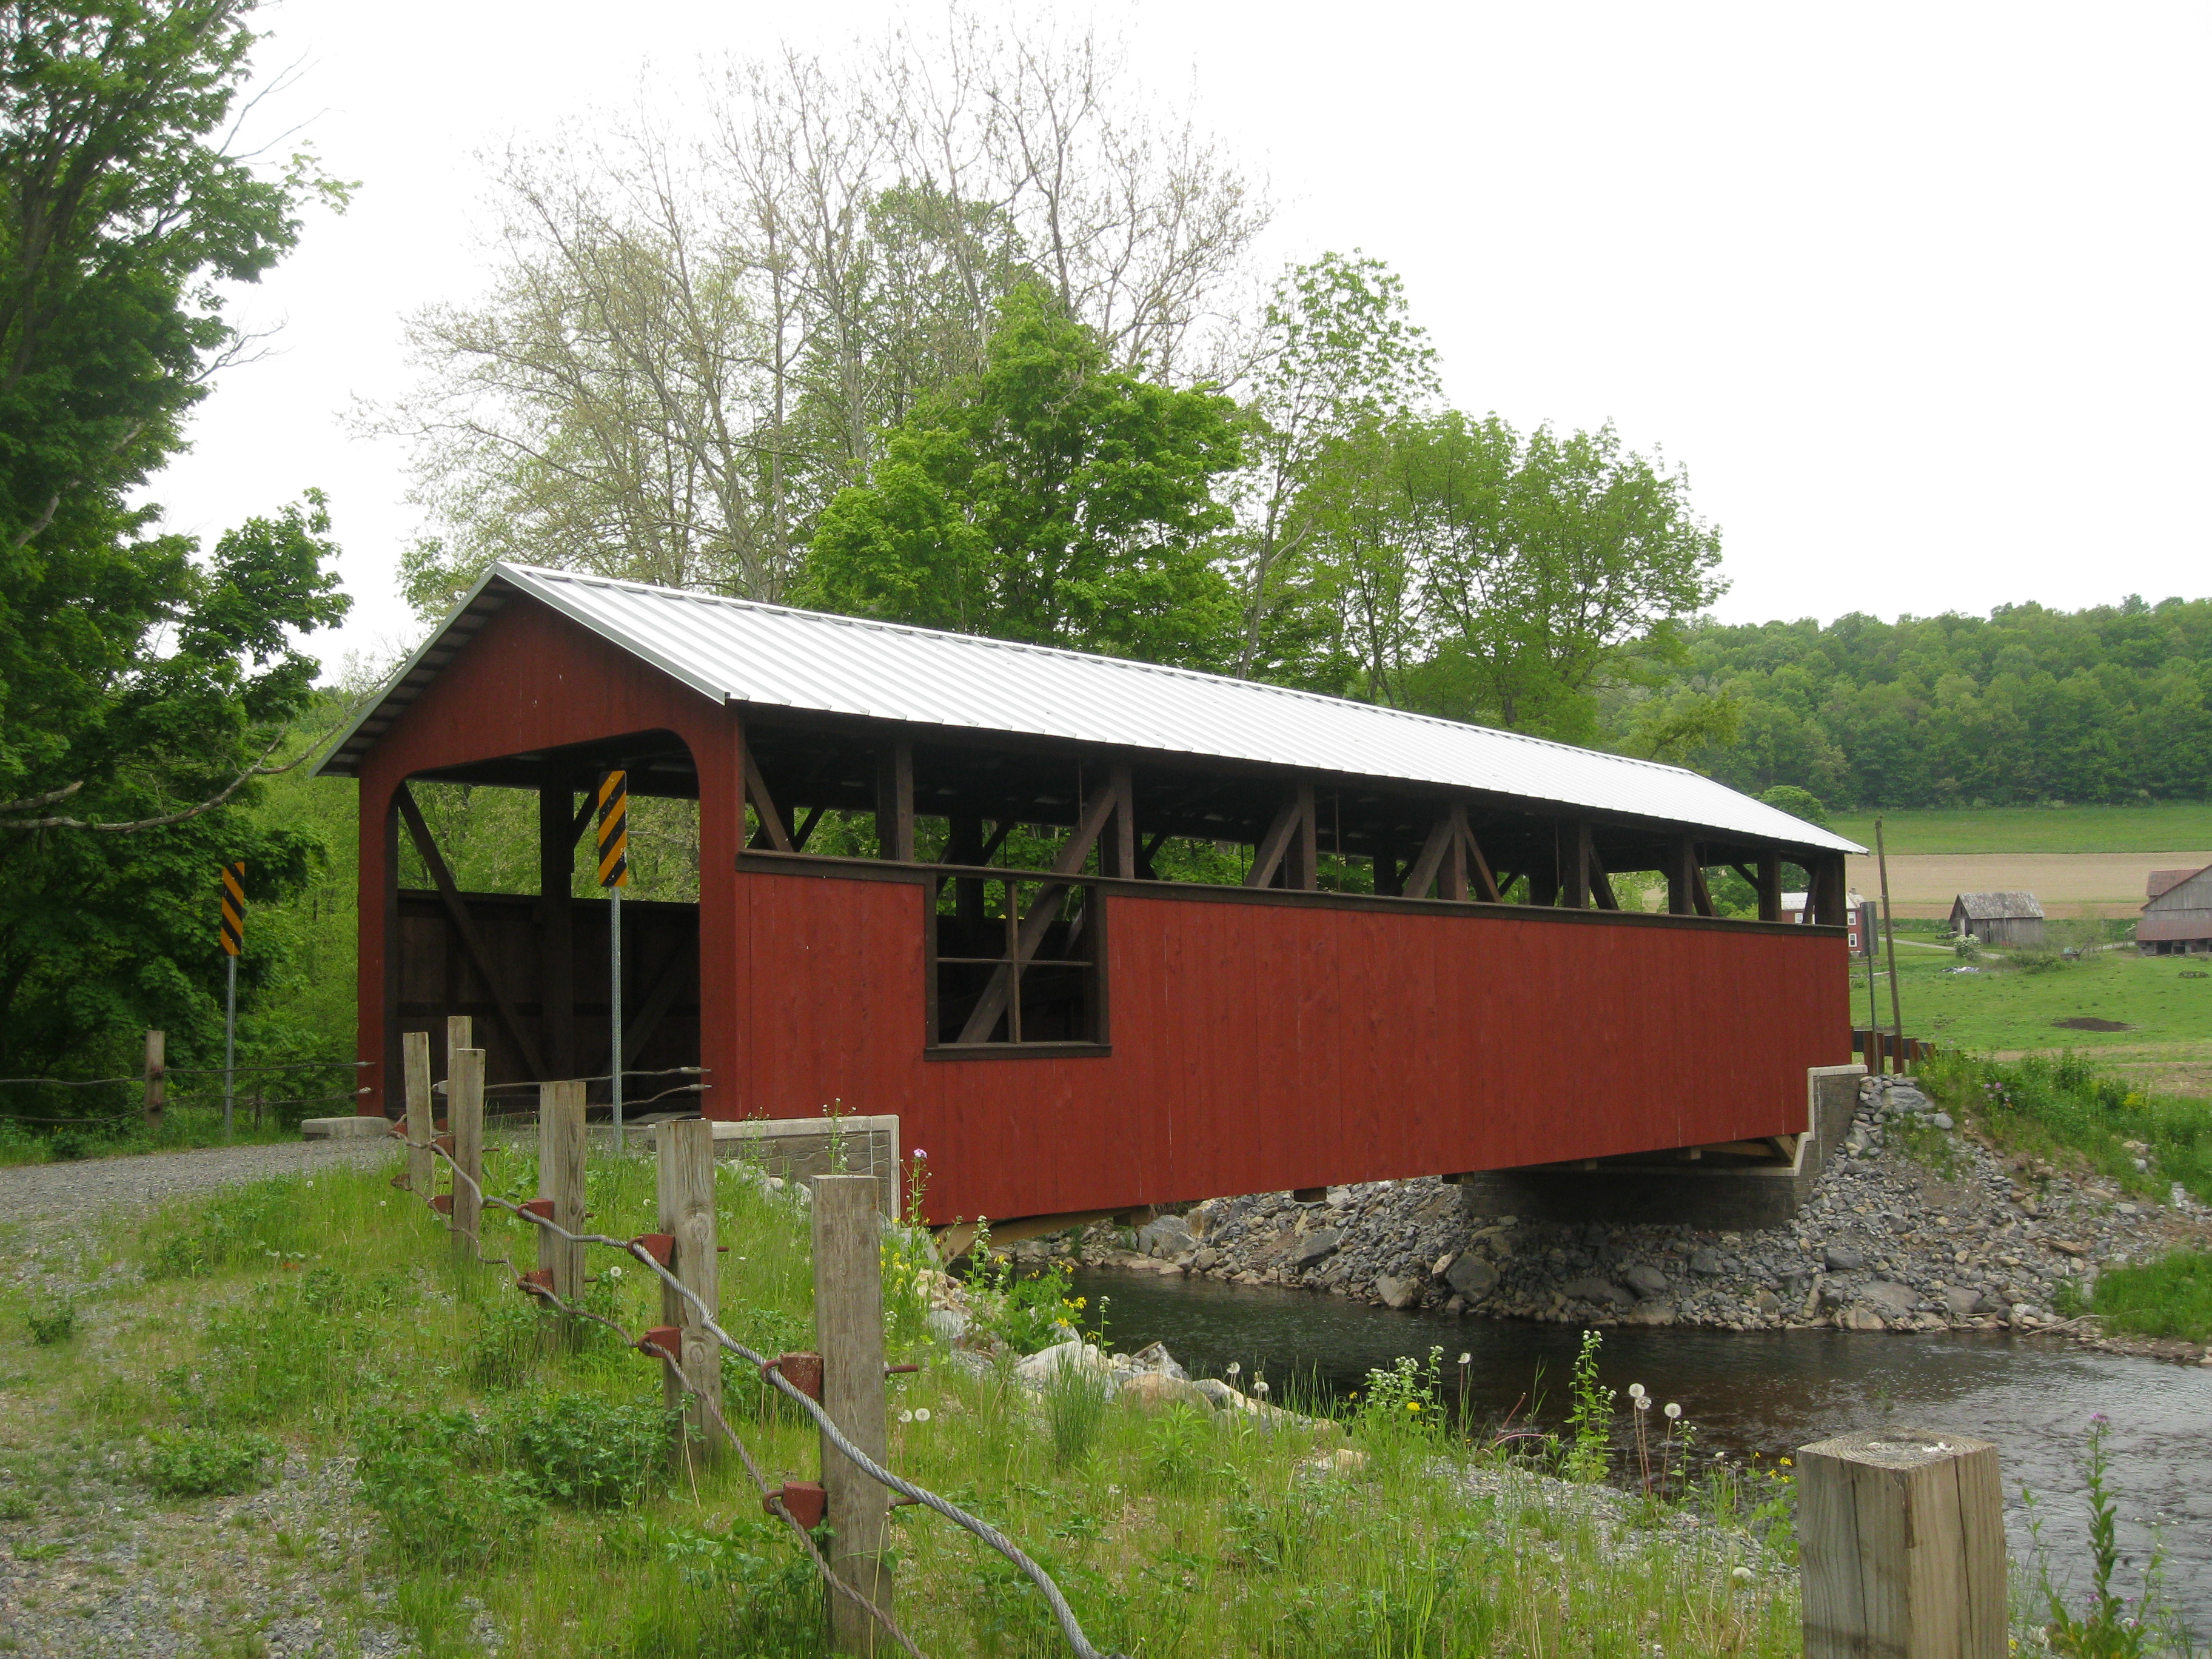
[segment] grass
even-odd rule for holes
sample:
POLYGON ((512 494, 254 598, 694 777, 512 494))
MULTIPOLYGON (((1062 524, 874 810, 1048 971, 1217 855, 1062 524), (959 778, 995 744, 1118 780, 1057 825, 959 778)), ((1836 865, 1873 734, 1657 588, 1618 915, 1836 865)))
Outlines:
MULTIPOLYGON (((155 1488, 235 1489, 270 1474, 256 1436, 313 1460, 352 1453, 382 1526, 366 1566, 391 1593, 384 1611, 426 1656, 479 1651, 475 1621, 489 1617, 504 1649, 544 1656, 813 1655, 823 1651, 817 1592, 806 1562, 728 1461, 641 1459, 639 1445, 662 1434, 657 1369, 601 1332, 553 1342, 501 1272, 454 1263, 438 1225, 375 1170, 268 1182, 173 1206, 118 1247, 137 1258, 145 1283, 109 1278, 83 1310, 97 1368, 19 1337, 5 1357, 15 1398, 0 1454, 0 1498, 55 1489, 84 1460, 141 1469, 155 1488)), ((1182 1407, 1156 1416, 1032 1395, 1001 1368, 971 1376, 921 1346, 903 1265, 890 1269, 894 1356, 924 1358, 924 1372, 892 1380, 891 1464, 991 1519, 1049 1565, 1100 1646, 1148 1656, 1592 1655, 1797 1652, 1794 1583, 1742 1530, 1754 1520, 1787 1549, 1786 1489, 1749 1483, 1723 1465, 1680 1499, 1704 1523, 1686 1529, 1670 1504, 1562 1503, 1559 1486, 1526 1480, 1440 1424, 1435 1369, 1402 1364, 1341 1431, 1265 1433, 1182 1407), (1319 1469, 1316 1452, 1343 1447, 1351 1468, 1319 1469), (1739 1559, 1763 1565, 1749 1581, 1730 1572, 1739 1559)), ((896 1511, 901 1621, 931 1656, 1048 1656, 1065 1652, 1036 1599, 996 1556, 921 1510, 896 1511)), ((732 1177, 719 1182, 725 1320, 740 1339, 767 1351, 811 1346, 811 1277, 803 1206, 732 1177)), ((724 1373, 727 1407, 772 1480, 815 1478, 817 1435, 734 1364, 724 1373)), ((618 1236, 647 1230, 653 1200, 650 1160, 599 1158, 590 1175, 593 1224, 618 1236)), ((595 1304, 632 1329, 658 1322, 658 1291, 635 1272, 593 1285, 595 1304)), ((493 1158, 493 1185, 515 1194, 532 1189, 531 1160, 511 1152, 493 1158)), ((491 1248, 525 1256, 520 1227, 491 1221, 491 1248)))
POLYGON ((1925 1087, 1956 1118, 1982 1131, 2026 1164, 2085 1162, 2129 1190, 2162 1200, 2177 1181, 2200 1200, 2212 1201, 2212 1101, 2149 1094, 2075 1054, 2000 1062, 1947 1049, 1918 1068, 1925 1087))
MULTIPOLYGON (((118 1117, 107 1123, 47 1127, 38 1122, 0 1119, 0 1166, 76 1160, 210 1147, 228 1144, 273 1144, 298 1140, 297 1120, 288 1125, 271 1119, 258 1128, 246 1110, 234 1110, 233 1133, 226 1143, 220 1107, 172 1105, 167 1109, 160 1132, 149 1133, 137 1113, 118 1117)), ((336 1115, 346 1109, 339 1105, 319 1109, 336 1115)))
MULTIPOLYGON (((2203 958, 2140 957, 2131 950, 2094 951, 2078 962, 1986 955, 1972 964, 1982 971, 1967 975, 1951 971, 1964 963, 1954 954, 1907 947, 1900 928, 1899 988, 1907 1032, 1978 1051, 2141 1048, 2148 1045, 2179 1045, 2172 1057, 2184 1059, 2199 1049, 2212 1056, 2212 977, 2185 978, 2185 973, 2212 974, 2212 962, 2203 958), (2114 1033, 2060 1028, 2057 1020, 2084 1017, 2108 1020, 2131 1029, 2114 1033)), ((1853 1022, 1864 1023, 1867 1002, 1864 966, 1854 963, 1853 1022)), ((1887 977, 1876 978, 1877 1000, 1883 1024, 1890 1018, 1887 977)))
POLYGON ((2212 1342, 2212 1254, 2180 1249, 2143 1266, 2107 1269, 2097 1280, 2090 1307, 2106 1321, 2106 1328, 2202 1343, 2212 1342))
POLYGON ((2134 853, 2212 849, 2212 804, 2166 802, 2145 805, 1929 809, 1838 814, 1832 822, 1835 831, 1873 849, 1875 818, 1882 818, 1887 853, 1894 854, 2134 853))

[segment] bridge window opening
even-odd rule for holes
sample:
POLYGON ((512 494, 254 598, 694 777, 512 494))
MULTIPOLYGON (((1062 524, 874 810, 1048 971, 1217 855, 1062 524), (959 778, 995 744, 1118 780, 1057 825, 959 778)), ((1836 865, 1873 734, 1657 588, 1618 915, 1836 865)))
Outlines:
POLYGON ((1104 955, 1103 908, 1091 883, 978 875, 940 878, 930 924, 930 1043, 937 1049, 1104 1043, 1103 985, 1104 955))

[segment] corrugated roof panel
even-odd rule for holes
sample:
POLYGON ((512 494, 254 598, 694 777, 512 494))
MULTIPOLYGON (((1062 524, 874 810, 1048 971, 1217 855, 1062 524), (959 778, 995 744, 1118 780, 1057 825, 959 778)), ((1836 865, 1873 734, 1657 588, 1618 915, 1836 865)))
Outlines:
MULTIPOLYGON (((1185 670, 717 597, 569 572, 501 563, 484 579, 531 594, 708 696, 725 701, 1079 741, 1472 788, 1833 850, 1862 851, 1855 844, 1688 770, 1361 702, 1185 670)), ((345 771, 356 748, 349 736, 326 765, 345 771)))

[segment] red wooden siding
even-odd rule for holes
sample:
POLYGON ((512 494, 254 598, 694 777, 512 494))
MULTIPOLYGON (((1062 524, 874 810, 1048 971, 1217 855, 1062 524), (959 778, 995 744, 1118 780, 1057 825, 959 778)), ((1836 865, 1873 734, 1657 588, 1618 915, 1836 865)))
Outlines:
POLYGON ((1587 1157, 1794 1132, 1804 1128, 1806 1066, 1848 1062, 1847 963, 1841 938, 1716 927, 1338 910, 1305 905, 1108 897, 1111 1056, 936 1060, 923 1058, 923 890, 901 883, 747 872, 740 878, 739 952, 752 963, 739 1046, 746 1054, 738 1115, 811 1115, 835 1102, 849 1113, 897 1112, 905 1143, 928 1152, 932 1218, 1046 1213, 1587 1157))

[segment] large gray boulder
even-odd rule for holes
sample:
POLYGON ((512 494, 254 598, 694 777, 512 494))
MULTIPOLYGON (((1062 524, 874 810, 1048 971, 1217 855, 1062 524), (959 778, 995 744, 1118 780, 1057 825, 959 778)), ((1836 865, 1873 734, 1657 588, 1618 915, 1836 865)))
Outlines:
POLYGON ((1452 1290, 1470 1303, 1478 1301, 1493 1292, 1500 1280, 1496 1268, 1486 1260, 1471 1253, 1464 1253, 1452 1262, 1444 1277, 1452 1290))
POLYGON ((1637 1263, 1627 1267, 1621 1276, 1626 1283, 1639 1297, 1648 1299, 1664 1295, 1669 1290, 1669 1282, 1666 1275, 1657 1268, 1644 1263, 1637 1263))
POLYGON ((1866 1263, 1863 1251, 1850 1244, 1832 1243, 1826 1247, 1824 1255, 1826 1269, 1832 1273, 1850 1273, 1862 1270, 1866 1263))
POLYGON ((1290 1260, 1291 1267, 1299 1269, 1310 1268, 1326 1260, 1340 1248, 1343 1237, 1339 1230, 1324 1228, 1310 1234, 1293 1246, 1290 1260))
POLYGON ((1178 1259, 1196 1250, 1197 1243, 1182 1216, 1170 1214, 1158 1217, 1139 1230, 1136 1236, 1138 1249, 1146 1254, 1164 1259, 1178 1259))
POLYGON ((1860 1299, 1874 1307, 1886 1316, 1895 1317, 1909 1315, 1915 1310, 1920 1300, 1918 1292, 1908 1285, 1892 1281, 1875 1280, 1869 1283, 1860 1293, 1860 1299))
POLYGON ((1595 1275, 1585 1275, 1571 1279, 1561 1287, 1562 1292, 1568 1299, 1605 1304, 1623 1307, 1630 1305, 1635 1299, 1631 1292, 1619 1285, 1595 1275))
POLYGON ((1410 1277, 1400 1277, 1387 1274, 1379 1276, 1375 1282, 1375 1293, 1385 1305, 1394 1310, 1401 1310, 1412 1304, 1417 1298, 1419 1286, 1417 1281, 1410 1277))

